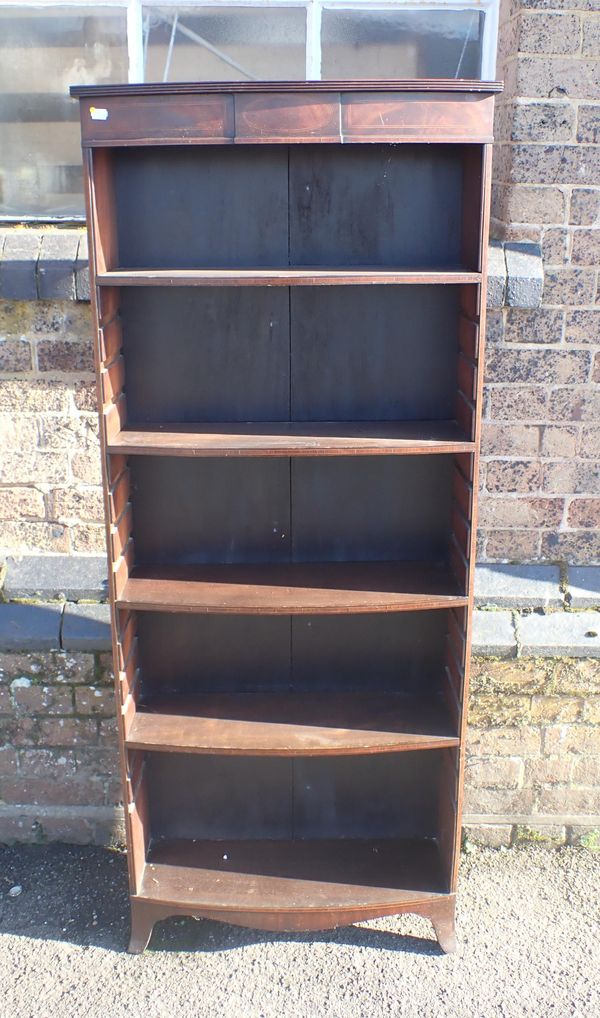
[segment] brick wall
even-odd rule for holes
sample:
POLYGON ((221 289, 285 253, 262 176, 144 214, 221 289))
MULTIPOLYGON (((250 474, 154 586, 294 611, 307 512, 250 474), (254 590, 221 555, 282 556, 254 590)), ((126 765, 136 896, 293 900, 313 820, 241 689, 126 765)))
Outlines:
MULTIPOLYGON (((559 658, 506 660, 479 656, 474 659, 466 779, 465 817, 468 837, 496 845, 527 839, 593 844, 600 834, 600 660, 559 658)), ((118 760, 109 654, 57 651, 0 653, 0 842, 51 840, 105 843, 122 838, 118 760)))
POLYGON ((507 308, 489 315, 480 530, 480 557, 489 560, 599 562, 600 556, 600 318, 598 274, 600 259, 600 9, 596 0, 510 0, 501 4, 498 76, 505 79, 506 91, 498 100, 492 212, 493 231, 500 239, 525 240, 541 245, 545 277, 543 307, 532 311, 507 308))
POLYGON ((95 407, 90 307, 88 303, 71 301, 53 302, 26 300, 22 301, 0 301, 0 513, 0 542, 4 551, 20 553, 90 553, 104 550, 104 536, 97 417, 95 407))

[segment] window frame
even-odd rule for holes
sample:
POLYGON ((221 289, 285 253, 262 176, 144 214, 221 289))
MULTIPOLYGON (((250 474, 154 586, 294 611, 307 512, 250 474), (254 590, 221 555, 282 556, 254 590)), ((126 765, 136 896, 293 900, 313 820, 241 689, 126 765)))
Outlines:
MULTIPOLYGON (((348 10, 407 10, 434 11, 438 9, 479 11, 484 14, 481 63, 481 80, 494 80, 495 74, 500 0, 182 0, 154 0, 153 4, 145 0, 95 0, 95 6, 124 9, 126 16, 128 83, 143 83, 145 79, 144 70, 144 8, 154 6, 177 8, 199 6, 205 7, 304 8, 306 12, 306 80, 320 80, 322 59, 321 32, 322 13, 325 9, 348 10)), ((89 7, 89 0, 0 0, 0 9, 15 7, 36 9, 89 7)), ((58 216, 44 215, 0 216, 0 223, 80 223, 86 220, 84 216, 72 215, 58 216)))

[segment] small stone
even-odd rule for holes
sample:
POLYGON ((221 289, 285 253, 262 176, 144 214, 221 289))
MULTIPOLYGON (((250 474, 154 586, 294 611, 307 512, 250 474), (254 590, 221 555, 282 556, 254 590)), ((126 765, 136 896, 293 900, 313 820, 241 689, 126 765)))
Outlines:
POLYGON ((10 897, 15 898, 19 896, 22 892, 22 885, 15 885, 11 887, 8 893, 10 897))

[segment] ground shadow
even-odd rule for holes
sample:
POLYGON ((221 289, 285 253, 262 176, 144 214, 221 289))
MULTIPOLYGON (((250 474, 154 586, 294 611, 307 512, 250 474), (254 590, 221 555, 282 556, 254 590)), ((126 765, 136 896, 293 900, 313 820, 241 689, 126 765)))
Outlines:
MULTIPOLYGON (((126 859, 124 853, 99 847, 53 844, 0 848, 0 934, 9 934, 37 939, 62 941, 81 946, 97 946, 117 952, 125 952, 129 936, 129 908, 126 859)), ((149 951, 188 952, 214 952, 234 949, 258 943, 290 942, 305 943, 331 943, 420 955, 442 955, 436 940, 404 935, 366 925, 351 926, 330 931, 292 934, 279 934, 242 928, 211 921, 174 917, 156 924, 149 951)))

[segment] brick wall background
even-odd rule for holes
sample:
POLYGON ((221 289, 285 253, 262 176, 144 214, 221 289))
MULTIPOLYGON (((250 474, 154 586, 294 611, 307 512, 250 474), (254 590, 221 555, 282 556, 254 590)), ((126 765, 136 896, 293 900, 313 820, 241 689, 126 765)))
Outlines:
POLYGON ((502 0, 497 76, 505 81, 505 93, 498 99, 492 211, 493 234, 502 239, 540 243, 544 265, 543 307, 532 311, 507 308, 489 314, 480 511, 480 557, 489 560, 599 562, 600 556, 600 300, 598 275, 600 260, 600 4, 594 0, 502 0))

